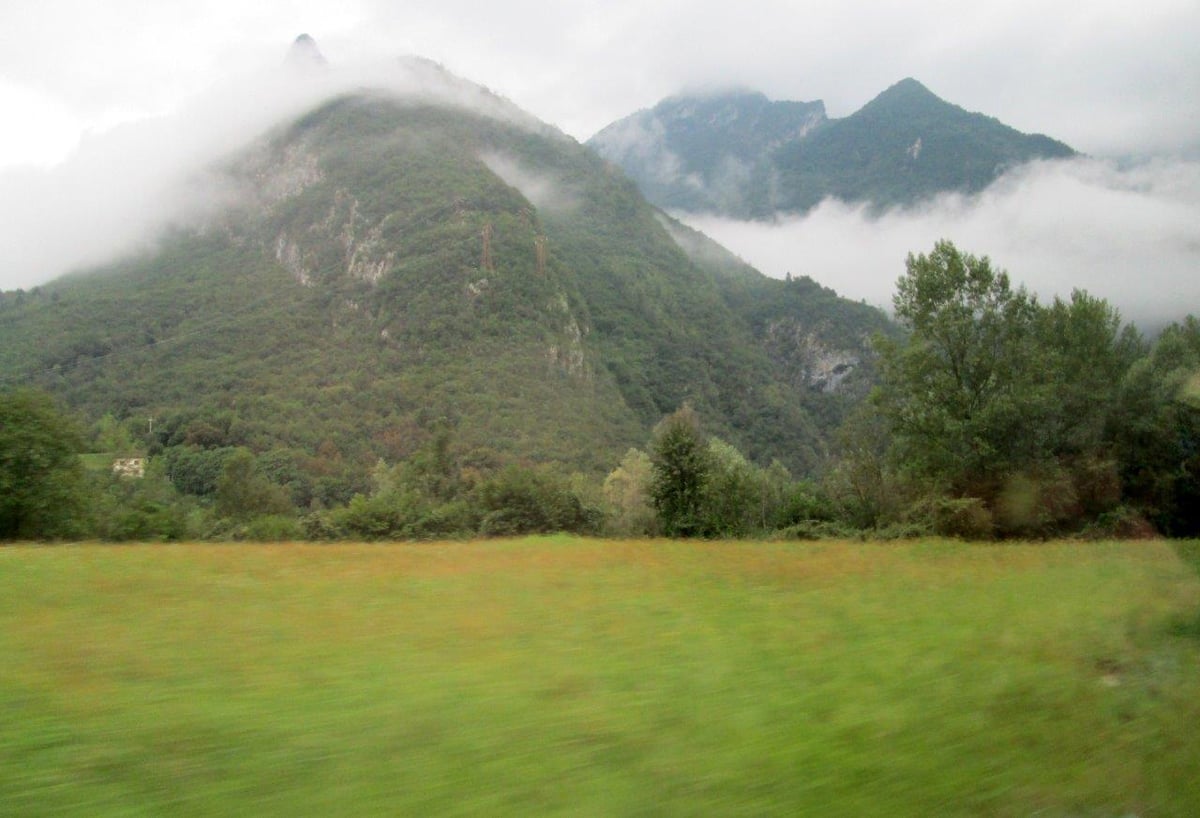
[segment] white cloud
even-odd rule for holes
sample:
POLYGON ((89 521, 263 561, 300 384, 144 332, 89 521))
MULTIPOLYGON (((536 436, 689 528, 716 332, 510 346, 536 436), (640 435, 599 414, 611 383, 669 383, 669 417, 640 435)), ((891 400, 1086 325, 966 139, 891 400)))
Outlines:
POLYGON ((0 5, 0 77, 35 90, 67 108, 83 125, 111 118, 110 109, 164 113, 211 82, 275 62, 288 41, 301 32, 312 33, 334 63, 412 53, 439 60, 458 73, 493 87, 533 113, 583 140, 611 121, 689 86, 738 85, 758 88, 775 98, 825 101, 832 116, 846 116, 893 82, 912 75, 952 102, 993 115, 1023 130, 1047 133, 1091 154, 1138 154, 1200 150, 1200 6, 1188 0, 1144 0, 1138 4, 1057 0, 985 0, 957 5, 938 0, 816 1, 799 6, 792 0, 750 0, 735 4, 705 0, 516 1, 498 4, 446 0, 433 5, 359 0, 330 4, 321 0, 270 0, 249 4, 225 0, 199 0, 186 4, 128 0, 45 0, 0 5))
POLYGON ((520 124, 540 125, 506 101, 460 81, 428 61, 365 61, 324 72, 296 74, 277 65, 272 70, 237 76, 195 98, 172 114, 125 123, 86 139, 68 160, 49 169, 13 168, 0 172, 0 288, 30 287, 82 266, 102 263, 151 241, 164 226, 201 217, 212 207, 228 200, 231 193, 210 171, 216 163, 279 124, 341 91, 370 88, 412 97, 432 97, 444 103, 477 110, 520 124))
POLYGON ((522 163, 512 156, 495 152, 488 152, 479 157, 482 162, 508 185, 515 188, 532 204, 540 210, 557 211, 570 211, 578 207, 580 201, 577 193, 561 180, 522 163))
POLYGON ((1044 300, 1082 288, 1120 308, 1124 317, 1146 328, 1200 309, 1200 162, 1160 160, 1122 169, 1112 162, 1082 159, 1076 161, 1035 163, 1017 169, 976 197, 943 196, 920 207, 891 211, 875 219, 863 208, 828 199, 806 216, 773 223, 748 223, 710 217, 680 216, 768 274, 778 277, 804 274, 850 298, 889 308, 896 280, 903 274, 906 254, 929 252, 936 241, 945 237, 967 252, 987 256, 1044 300))
POLYGON ((47 95, 14 82, 0 78, 0 110, 6 111, 6 127, 0 129, 0 168, 28 165, 39 167, 46 167, 62 161, 78 143, 79 124, 68 108, 47 95))
MULTIPOLYGON (((581 140, 610 122, 689 86, 748 86, 777 99, 824 100, 831 116, 847 116, 893 82, 911 75, 951 102, 992 115, 1022 130, 1044 132, 1092 155, 1200 155, 1200 9, 1194 0, 1077 3, 1064 0, 987 0, 957 5, 938 0, 832 2, 672 0, 524 0, 495 4, 458 0, 421 4, 376 0, 267 0, 251 4, 222 0, 164 3, 147 0, 0 2, 0 104, 6 115, 0 163, 0 287, 27 286, 128 244, 178 206, 178 198, 165 193, 199 160, 217 155, 282 109, 258 104, 248 92, 233 106, 188 103, 214 84, 237 90, 245 77, 279 63, 291 38, 308 31, 335 65, 415 53, 438 59, 454 72, 492 88, 581 140), (10 169, 16 164, 45 165, 64 155, 89 129, 78 154, 56 172, 10 169)), ((1133 173, 1080 169, 1015 178, 976 201, 943 200, 928 208, 871 221, 858 211, 829 203, 793 227, 805 252, 797 259, 795 239, 754 226, 727 229, 731 241, 752 235, 762 248, 738 248, 747 258, 794 258, 776 270, 844 272, 845 289, 885 302, 906 254, 946 234, 976 252, 988 252, 1021 277, 1052 283, 1069 274, 1103 296, 1126 287, 1126 280, 1153 280, 1155 293, 1178 287, 1169 304, 1192 292, 1195 234, 1176 223, 1195 216, 1194 198, 1171 198, 1169 174, 1152 165, 1133 173), (1139 173, 1153 176, 1142 190, 1123 187, 1139 173), (1066 261, 1046 247, 1073 247, 1066 261), (1163 282, 1167 270, 1183 276, 1171 286, 1163 282)), ((1131 304, 1150 303, 1151 295, 1131 293, 1131 304)))

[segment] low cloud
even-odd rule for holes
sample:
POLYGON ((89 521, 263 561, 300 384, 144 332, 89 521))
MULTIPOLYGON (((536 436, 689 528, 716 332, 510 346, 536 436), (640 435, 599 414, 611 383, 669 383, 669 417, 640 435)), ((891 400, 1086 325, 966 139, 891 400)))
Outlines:
POLYGON ((847 297, 890 309, 896 280, 903 274, 906 254, 927 252, 943 237, 975 255, 985 255, 1045 301, 1081 288, 1118 306, 1124 318, 1147 330, 1200 310, 1200 161, 1161 160, 1130 166, 1092 159, 1033 163, 1014 170, 977 196, 944 195, 922 206, 872 216, 867 208, 829 199, 807 215, 769 223, 742 222, 712 217, 675 214, 709 235, 770 276, 807 275, 847 297))
POLYGON ((212 88, 171 115, 138 120, 87 138, 65 162, 51 168, 17 168, 0 171, 0 289, 29 288, 74 270, 103 264, 151 244, 166 226, 193 223, 231 199, 234 192, 212 168, 270 130, 335 95, 368 88, 416 101, 434 100, 534 129, 546 127, 505 99, 454 76, 428 60, 413 58, 367 62, 320 71, 290 71, 283 68, 242 76, 212 88))
POLYGON ((558 180, 549 175, 530 168, 511 156, 495 152, 481 154, 480 160, 494 173, 510 186, 517 189, 530 203, 540 210, 568 212, 576 208, 579 204, 578 195, 558 180))

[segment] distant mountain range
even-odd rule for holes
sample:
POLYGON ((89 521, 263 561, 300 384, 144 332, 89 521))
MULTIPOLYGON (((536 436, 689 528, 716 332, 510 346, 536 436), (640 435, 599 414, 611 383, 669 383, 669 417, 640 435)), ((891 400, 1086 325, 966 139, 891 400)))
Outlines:
POLYGON ((0 293, 0 383, 36 384, 56 394, 86 418, 153 419, 151 449, 245 446, 307 471, 316 483, 352 461, 363 476, 377 460, 402 460, 445 424, 482 457, 556 462, 591 471, 613 468, 626 447, 644 445, 655 422, 688 400, 710 429, 761 462, 777 455, 799 474, 818 469, 830 432, 870 384, 869 336, 892 326, 880 311, 841 298, 809 279, 771 280, 652 206, 629 180, 588 149, 494 95, 423 60, 398 63, 419 95, 365 90, 328 101, 230 157, 218 173, 241 196, 198 228, 179 229, 140 254, 100 269, 80 272, 28 292, 0 293))
POLYGON ((652 203, 669 210, 759 219, 782 213, 803 213, 830 197, 850 202, 866 202, 878 209, 912 204, 942 192, 977 193, 1010 168, 1031 160, 1075 157, 1074 149, 1047 136, 1024 134, 984 114, 972 113, 939 98, 914 79, 906 79, 890 87, 854 114, 841 119, 828 119, 822 102, 773 102, 760 93, 744 91, 705 96, 678 96, 614 122, 586 143, 631 176, 652 203))

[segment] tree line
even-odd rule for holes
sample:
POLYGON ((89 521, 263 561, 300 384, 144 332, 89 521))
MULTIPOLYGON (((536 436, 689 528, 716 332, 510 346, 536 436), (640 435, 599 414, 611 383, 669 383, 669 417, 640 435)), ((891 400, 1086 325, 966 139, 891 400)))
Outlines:
MULTIPOLYGON (((0 394, 0 539, 95 538, 110 540, 249 539, 417 539, 565 531, 612 536, 729 537, 917 536, 931 534, 972 537, 1200 535, 1200 322, 1190 316, 1149 343, 1105 301, 1080 291, 1044 304, 990 263, 942 240, 929 254, 909 255, 894 298, 894 315, 905 331, 903 338, 876 337, 880 376, 874 391, 840 430, 824 472, 813 479, 797 479, 779 462, 754 464, 733 446, 705 432, 701 416, 686 404, 660 421, 643 449, 631 449, 603 480, 458 445, 451 424, 437 424, 416 452, 397 464, 378 463, 367 476, 325 451, 326 477, 298 468, 294 453, 217 445, 194 428, 174 445, 156 448, 140 480, 86 469, 79 456, 88 436, 44 394, 21 389, 0 394)), ((138 447, 129 427, 106 416, 90 429, 92 450, 119 451, 138 447)))

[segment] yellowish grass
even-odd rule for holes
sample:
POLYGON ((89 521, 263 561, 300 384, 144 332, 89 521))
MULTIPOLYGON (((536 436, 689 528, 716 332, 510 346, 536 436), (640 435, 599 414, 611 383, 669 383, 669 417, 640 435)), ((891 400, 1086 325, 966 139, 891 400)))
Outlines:
POLYGON ((1165 542, 969 545, 940 541, 899 544, 610 541, 549 537, 477 543, 0 547, 0 708, 0 815, 457 814, 1199 815, 1200 638, 1181 627, 1200 611, 1200 579, 1165 542))

